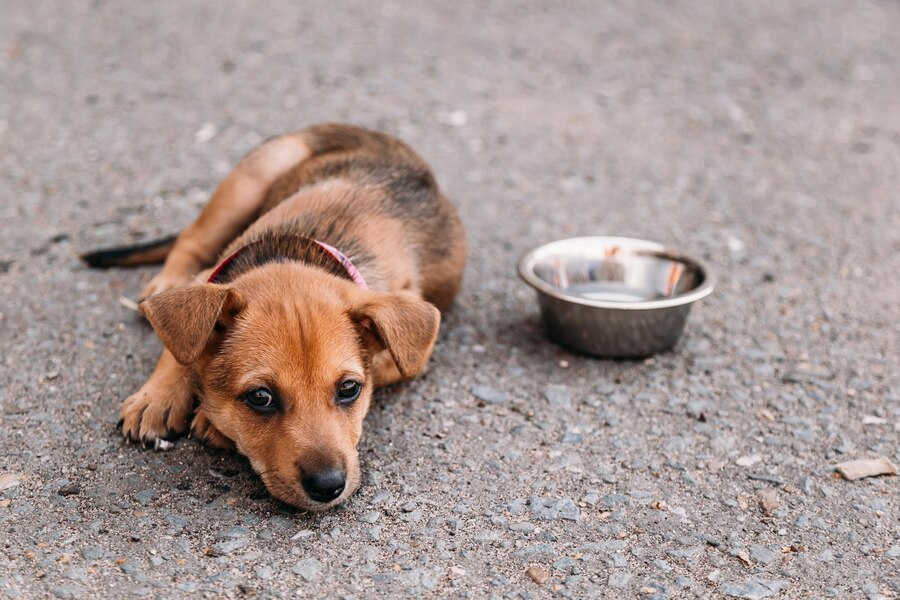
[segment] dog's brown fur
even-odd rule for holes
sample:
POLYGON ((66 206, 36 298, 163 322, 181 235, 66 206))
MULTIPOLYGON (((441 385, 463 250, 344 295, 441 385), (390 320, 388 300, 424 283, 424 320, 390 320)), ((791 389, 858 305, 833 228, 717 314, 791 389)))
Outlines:
POLYGON ((373 389, 419 374, 431 354, 442 310, 447 310, 458 290, 465 261, 465 244, 459 217, 439 191, 426 164, 402 142, 384 134, 346 125, 326 124, 271 139, 250 153, 220 184, 197 220, 181 233, 175 242, 96 253, 84 258, 93 265, 138 264, 170 249, 162 271, 144 288, 141 309, 166 347, 154 373, 140 390, 122 404, 122 432, 131 440, 148 441, 185 432, 189 425, 196 436, 218 447, 234 447, 248 458, 274 497, 302 508, 320 510, 344 501, 359 485, 359 468, 356 450, 373 389), (306 493, 300 479, 331 468, 345 472, 345 490, 331 502, 316 502, 306 493), (371 288, 363 291, 312 239, 324 241, 349 255, 371 288), (269 388, 278 397, 278 410, 270 414, 257 413, 239 398, 250 389, 269 388), (346 378, 364 383, 360 397, 348 407, 335 404, 335 387, 346 378), (213 264, 250 243, 250 248, 218 274, 215 283, 207 283, 213 264))

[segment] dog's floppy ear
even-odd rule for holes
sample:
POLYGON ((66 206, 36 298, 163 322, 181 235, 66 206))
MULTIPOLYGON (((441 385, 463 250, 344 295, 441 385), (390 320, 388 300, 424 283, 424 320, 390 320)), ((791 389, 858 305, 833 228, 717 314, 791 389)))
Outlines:
POLYGON ((437 335, 440 323, 440 312, 434 305, 405 293, 368 293, 358 306, 351 311, 351 317, 357 324, 364 342, 373 354, 387 348, 403 378, 411 378, 422 370, 430 355, 437 335))
POLYGON ((151 296, 140 304, 140 309, 153 327, 163 344, 179 362, 186 365, 193 363, 206 347, 214 330, 223 320, 230 321, 239 303, 239 296, 233 289, 214 284, 204 284, 195 286, 176 287, 151 296))

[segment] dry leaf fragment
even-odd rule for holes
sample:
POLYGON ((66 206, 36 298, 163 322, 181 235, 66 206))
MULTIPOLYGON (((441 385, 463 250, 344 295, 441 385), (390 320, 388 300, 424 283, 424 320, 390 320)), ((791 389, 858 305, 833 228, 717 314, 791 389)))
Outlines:
POLYGON ((776 419, 774 415, 770 410, 766 409, 761 409, 758 413, 759 416, 765 420, 773 423, 776 419))
POLYGON ((874 459, 866 459, 851 461, 840 463, 835 467, 837 472, 846 479, 852 481, 868 477, 884 475, 898 475, 897 467, 886 457, 882 456, 874 459))
POLYGON ((771 516, 776 509, 780 507, 780 503, 777 496, 777 492, 773 489, 762 489, 755 492, 760 506, 766 516, 771 516))
POLYGON ((128 309, 136 312, 140 312, 139 304, 133 300, 123 295, 118 297, 118 301, 121 305, 128 309))
POLYGON ((202 125, 200 129, 195 132, 194 139, 197 144, 205 144, 214 138, 218 132, 218 127, 213 123, 207 122, 202 125))
POLYGON ((0 491, 6 490, 19 485, 23 481, 20 475, 13 473, 5 473, 0 475, 0 491))

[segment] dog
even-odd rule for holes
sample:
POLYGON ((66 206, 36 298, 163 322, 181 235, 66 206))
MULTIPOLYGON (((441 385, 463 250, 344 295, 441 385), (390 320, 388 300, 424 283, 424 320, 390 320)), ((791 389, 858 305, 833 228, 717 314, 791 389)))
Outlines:
POLYGON ((440 191, 426 162, 404 143, 386 134, 344 124, 323 124, 270 139, 247 154, 217 187, 197 219, 176 237, 142 245, 97 251, 81 257, 92 268, 165 262, 160 272, 142 289, 139 309, 153 327, 165 349, 145 385, 122 403, 119 426, 127 440, 146 443, 187 432, 214 447, 233 448, 245 456, 275 498, 304 510, 321 511, 342 503, 359 488, 360 470, 357 449, 373 390, 418 375, 432 354, 442 312, 448 309, 460 288, 467 248, 458 212, 440 191))

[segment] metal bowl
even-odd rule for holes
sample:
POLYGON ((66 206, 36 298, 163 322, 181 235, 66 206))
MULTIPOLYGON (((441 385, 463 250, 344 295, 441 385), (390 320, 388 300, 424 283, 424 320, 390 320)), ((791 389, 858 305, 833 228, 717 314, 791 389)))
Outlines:
POLYGON ((602 357, 621 358, 645 357, 672 348, 681 335, 692 303, 710 294, 714 288, 713 276, 699 262, 652 242, 619 237, 582 237, 562 240, 539 247, 525 254, 519 262, 518 271, 523 280, 537 290, 542 316, 550 337, 559 344, 574 350, 602 357))

